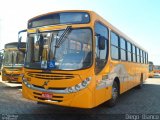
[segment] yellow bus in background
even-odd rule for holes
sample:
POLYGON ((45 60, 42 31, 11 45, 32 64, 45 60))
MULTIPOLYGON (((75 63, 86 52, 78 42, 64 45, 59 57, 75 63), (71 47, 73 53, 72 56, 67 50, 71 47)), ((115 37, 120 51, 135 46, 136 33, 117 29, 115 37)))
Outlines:
POLYGON ((22 84, 22 93, 25 98, 39 102, 71 107, 86 108, 93 108, 107 101, 109 106, 114 106, 116 103, 119 95, 136 86, 141 87, 144 81, 148 76, 148 54, 145 50, 124 34, 117 29, 116 28, 93 11, 79 10, 67 10, 65 11, 61 11, 49 13, 34 17, 28 21, 27 47, 24 67, 25 72, 22 84))
POLYGON ((154 71, 153 69, 154 73, 156 73, 160 74, 160 66, 158 65, 154 65, 154 71))
POLYGON ((154 76, 154 66, 153 62, 149 61, 149 70, 148 77, 153 78, 154 76))
MULTIPOLYGON (((6 44, 5 43, 4 52, 4 57, 2 69, 2 81, 17 82, 22 82, 22 79, 21 79, 24 73, 24 60, 26 47, 26 43, 24 42, 20 44, 17 43, 19 42, 14 42, 6 44), (19 48, 18 50, 18 45, 22 45, 20 46, 19 46, 21 49, 20 51, 19 48)), ((24 34, 26 34, 26 30, 23 30, 19 31, 18 35, 18 39, 25 39, 26 42, 26 37, 28 37, 24 34)))
POLYGON ((23 70, 24 61, 25 47, 26 43, 22 43, 21 45, 24 45, 20 47, 24 47, 24 51, 19 51, 17 48, 18 42, 13 42, 11 43, 5 44, 4 53, 4 57, 2 69, 2 81, 7 81, 11 82, 12 81, 20 82, 22 81, 18 81, 18 76, 21 75, 21 74, 23 70))
POLYGON ((0 76, 1 74, 1 70, 3 59, 3 50, 0 50, 0 76))

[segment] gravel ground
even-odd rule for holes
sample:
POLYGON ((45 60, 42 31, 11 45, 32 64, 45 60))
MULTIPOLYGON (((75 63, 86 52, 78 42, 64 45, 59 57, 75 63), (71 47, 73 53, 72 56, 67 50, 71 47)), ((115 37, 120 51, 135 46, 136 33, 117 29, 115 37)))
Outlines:
POLYGON ((125 93, 121 95, 118 103, 115 107, 111 108, 109 108, 104 104, 101 105, 93 109, 82 109, 63 107, 59 106, 42 104, 38 104, 35 102, 22 98, 21 91, 21 85, 16 83, 10 83, 2 82, 0 79, 0 119, 5 120, 17 120, 25 119, 23 120, 35 119, 39 120, 48 119, 52 119, 56 120, 57 119, 68 120, 77 119, 75 120, 86 119, 105 120, 109 120, 116 119, 114 120, 123 119, 121 120, 127 119, 131 120, 142 119, 154 119, 152 118, 160 120, 160 78, 156 77, 158 78, 150 78, 146 80, 142 89, 136 89, 134 88, 125 93))

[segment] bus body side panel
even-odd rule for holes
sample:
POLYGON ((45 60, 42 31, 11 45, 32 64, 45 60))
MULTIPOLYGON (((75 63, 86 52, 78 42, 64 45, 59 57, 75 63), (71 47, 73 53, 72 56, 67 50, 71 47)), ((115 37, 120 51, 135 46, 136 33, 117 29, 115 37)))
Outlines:
POLYGON ((110 75, 116 74, 110 78, 114 79, 113 80, 117 77, 119 79, 120 83, 120 93, 122 93, 140 84, 141 74, 143 77, 142 76, 143 81, 147 79, 148 76, 146 75, 148 74, 147 69, 147 65, 143 64, 139 64, 135 63, 127 62, 116 61, 112 60, 110 64, 111 68, 110 66, 111 71, 110 71, 109 75, 112 74, 110 75))
POLYGON ((97 106, 105 102, 110 99, 111 99, 112 89, 112 87, 110 86, 108 87, 96 90, 95 91, 95 106, 97 106))

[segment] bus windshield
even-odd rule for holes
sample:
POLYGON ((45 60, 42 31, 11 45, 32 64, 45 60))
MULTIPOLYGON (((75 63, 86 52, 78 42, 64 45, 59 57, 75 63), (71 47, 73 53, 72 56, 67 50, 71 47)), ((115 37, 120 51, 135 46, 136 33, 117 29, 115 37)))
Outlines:
POLYGON ((9 51, 5 51, 4 56, 4 66, 7 67, 7 66, 10 67, 22 67, 24 63, 24 53, 20 51, 15 50, 17 51, 12 50, 12 52, 10 49, 9 51))
POLYGON ((88 67, 91 66, 92 62, 92 33, 91 29, 87 28, 81 28, 79 29, 72 29, 65 35, 63 39, 59 40, 66 31, 67 30, 58 30, 47 32, 43 32, 38 35, 36 34, 38 33, 32 33, 28 34, 27 47, 25 65, 25 67, 29 68, 38 69, 44 69, 63 70, 72 70, 83 69, 88 67))

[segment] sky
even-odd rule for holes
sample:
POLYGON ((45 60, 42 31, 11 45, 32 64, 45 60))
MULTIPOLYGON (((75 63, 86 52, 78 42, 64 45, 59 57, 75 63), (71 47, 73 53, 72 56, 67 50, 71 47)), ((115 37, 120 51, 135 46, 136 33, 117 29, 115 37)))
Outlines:
POLYGON ((22 30, 27 28, 27 21, 31 18, 38 15, 45 13, 50 12, 61 10, 93 10, 121 31, 131 38, 137 43, 148 51, 149 56, 149 60, 152 61, 156 65, 160 65, 160 29, 160 0, 22 0, 4 0, 0 5, 0 50, 4 48, 4 44, 11 42, 18 41, 18 31, 22 30))

